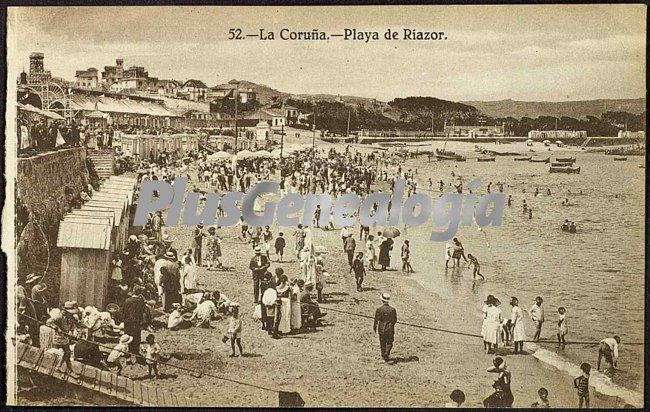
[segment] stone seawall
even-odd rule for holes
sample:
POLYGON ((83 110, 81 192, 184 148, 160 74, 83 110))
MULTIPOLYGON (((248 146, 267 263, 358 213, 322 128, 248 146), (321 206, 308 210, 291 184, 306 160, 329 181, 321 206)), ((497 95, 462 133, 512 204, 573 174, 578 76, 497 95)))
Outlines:
POLYGON ((70 201, 79 194, 89 181, 89 175, 86 163, 86 148, 71 148, 54 152, 49 152, 26 158, 17 158, 16 183, 16 233, 18 276, 22 278, 31 272, 45 276, 44 280, 48 287, 48 294, 55 300, 58 296, 60 277, 61 251, 56 247, 56 243, 60 221, 70 209, 70 201))

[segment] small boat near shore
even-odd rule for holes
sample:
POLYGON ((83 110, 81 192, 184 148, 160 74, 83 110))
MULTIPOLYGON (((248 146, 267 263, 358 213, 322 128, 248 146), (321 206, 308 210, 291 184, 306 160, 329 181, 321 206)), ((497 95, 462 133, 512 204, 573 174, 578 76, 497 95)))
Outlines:
POLYGON ((493 162, 495 161, 495 157, 480 157, 476 159, 478 160, 476 161, 481 162, 493 162))
POLYGON ((467 159, 463 156, 450 151, 440 150, 436 149, 435 154, 437 160, 447 160, 458 161, 463 162, 467 159))
POLYGON ((613 160, 616 161, 627 161, 627 157, 614 157, 613 160))
POLYGON ((537 163, 550 163, 550 158, 540 159, 531 158, 530 161, 530 162, 537 163))
POLYGON ((575 174, 579 174, 581 169, 581 167, 574 167, 570 166, 558 167, 551 166, 549 169, 549 173, 558 173, 575 174))
POLYGON ((514 161, 529 161, 533 158, 529 156, 527 157, 516 157, 515 156, 514 161))
POLYGON ((572 164, 575 163, 576 159, 575 157, 563 158, 557 157, 555 160, 556 162, 561 163, 568 163, 572 164))

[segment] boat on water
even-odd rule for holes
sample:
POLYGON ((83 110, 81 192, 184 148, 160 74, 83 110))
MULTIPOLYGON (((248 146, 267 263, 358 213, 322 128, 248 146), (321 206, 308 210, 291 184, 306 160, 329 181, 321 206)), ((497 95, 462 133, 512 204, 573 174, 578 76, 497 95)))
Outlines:
POLYGON ((529 161, 533 158, 529 156, 527 157, 515 157, 514 160, 517 161, 529 161))
POLYGON ((626 161, 627 159, 627 157, 614 157, 614 159, 613 157, 614 161, 626 161))
POLYGON ((531 158, 530 161, 530 162, 537 163, 548 163, 550 162, 550 158, 540 159, 531 158))
POLYGON ((481 162, 493 162, 495 161, 495 157, 480 157, 476 159, 478 160, 476 161, 481 162))
POLYGON ((558 157, 554 160, 557 162, 562 163, 575 163, 576 159, 575 157, 563 158, 558 157))
POLYGON ((551 166, 549 169, 549 173, 558 173, 575 174, 579 174, 581 169, 581 167, 571 167, 573 166, 557 167, 551 166))

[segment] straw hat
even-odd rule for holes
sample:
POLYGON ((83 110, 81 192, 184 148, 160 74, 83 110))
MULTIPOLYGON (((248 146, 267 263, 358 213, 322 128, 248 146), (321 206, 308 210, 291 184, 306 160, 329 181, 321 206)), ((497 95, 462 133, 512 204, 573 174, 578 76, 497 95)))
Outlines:
POLYGON ((383 303, 387 303, 389 302, 391 297, 390 294, 386 293, 382 293, 382 296, 381 294, 380 298, 383 303))
POLYGON ((120 337, 119 343, 123 344, 127 344, 133 341, 133 337, 125 334, 120 337))
POLYGON ((315 284, 311 281, 306 281, 308 282, 305 282, 304 287, 306 288, 311 287, 315 284))
POLYGON ((488 295, 485 301, 484 302, 485 304, 489 304, 493 302, 495 298, 494 297, 493 295, 488 295))
POLYGON ((59 319, 62 317, 62 313, 60 309, 58 308, 54 308, 50 310, 49 313, 50 318, 55 319, 59 319))
POLYGON ((28 284, 32 283, 41 278, 43 277, 41 276, 37 276, 37 275, 33 273, 29 273, 25 281, 26 284, 28 284))
POLYGON ((164 255, 165 258, 170 259, 175 259, 176 256, 171 251, 167 251, 164 255))
POLYGON ((261 248, 259 247, 255 247, 254 251, 256 254, 260 254, 261 252, 261 248))
POLYGON ((71 301, 66 301, 64 304, 64 305, 63 309, 69 313, 73 314, 77 314, 79 313, 79 309, 75 302, 71 301))
POLYGON ((41 282, 34 286, 33 291, 40 293, 46 290, 47 289, 47 285, 46 284, 41 282))

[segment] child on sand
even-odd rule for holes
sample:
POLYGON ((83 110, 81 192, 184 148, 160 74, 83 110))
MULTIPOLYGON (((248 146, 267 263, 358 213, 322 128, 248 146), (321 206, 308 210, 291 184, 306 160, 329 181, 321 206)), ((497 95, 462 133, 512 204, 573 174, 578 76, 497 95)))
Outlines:
POLYGON ((577 389, 579 401, 579 408, 582 408, 584 402, 585 408, 589 408, 589 381, 591 365, 588 363, 582 363, 581 365, 582 375, 574 379, 574 387, 577 389))
POLYGON ((468 257, 469 261, 468 267, 469 267, 473 264, 474 266, 473 277, 475 280, 477 275, 481 277, 484 281, 484 277, 480 272, 480 264, 477 259, 476 257, 471 254, 468 254, 467 259, 468 257))
POLYGON ((566 335, 568 331, 566 317, 566 309, 563 307, 559 307, 558 310, 559 315, 558 326, 557 336, 558 340, 558 348, 564 349, 566 343, 565 339, 565 335, 566 335))
POLYGON ((548 390, 544 388, 540 388, 538 391, 538 400, 532 404, 531 403, 531 408, 550 408, 550 405, 548 399, 548 390))
POLYGON ((147 345, 145 349, 146 353, 146 361, 148 368, 148 375, 154 379, 158 379, 158 370, 157 365, 160 354, 161 348, 159 344, 155 342, 155 336, 152 334, 148 334, 146 338, 147 345))
POLYGON ((447 408, 461 408, 465 400, 465 393, 458 389, 456 389, 451 392, 450 397, 451 401, 453 402, 448 402, 444 405, 446 409, 447 408))
POLYGON ((242 323, 239 317, 239 303, 231 303, 230 307, 231 309, 231 315, 228 330, 228 334, 230 335, 230 339, 232 351, 231 358, 236 356, 235 346, 235 342, 239 348, 240 356, 244 354, 243 353, 241 342, 241 335, 242 323))
POLYGON ((279 257, 278 261, 282 263, 283 257, 284 249, 286 245, 286 242, 283 236, 283 232, 279 232, 277 237, 275 241, 275 252, 278 257, 279 257))
POLYGON ((118 344, 115 345, 113 349, 108 356, 106 361, 106 365, 110 368, 117 368, 116 373, 119 377, 123 369, 122 358, 131 357, 128 353, 128 345, 133 339, 133 337, 126 335, 122 335, 119 340, 118 344))

